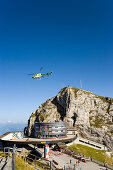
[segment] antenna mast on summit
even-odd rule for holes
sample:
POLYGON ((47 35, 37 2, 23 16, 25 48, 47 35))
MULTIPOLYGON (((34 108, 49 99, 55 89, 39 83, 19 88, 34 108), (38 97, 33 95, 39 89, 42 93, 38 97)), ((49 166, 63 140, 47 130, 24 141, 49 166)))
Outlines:
POLYGON ((82 81, 80 79, 80 87, 82 90, 82 81))

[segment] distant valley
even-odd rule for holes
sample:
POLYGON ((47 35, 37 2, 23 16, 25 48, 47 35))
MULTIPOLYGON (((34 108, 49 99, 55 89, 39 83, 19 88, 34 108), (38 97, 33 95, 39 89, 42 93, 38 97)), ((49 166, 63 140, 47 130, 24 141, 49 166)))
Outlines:
POLYGON ((18 131, 23 131, 26 125, 25 123, 0 123, 0 135, 1 135, 7 132, 18 131))

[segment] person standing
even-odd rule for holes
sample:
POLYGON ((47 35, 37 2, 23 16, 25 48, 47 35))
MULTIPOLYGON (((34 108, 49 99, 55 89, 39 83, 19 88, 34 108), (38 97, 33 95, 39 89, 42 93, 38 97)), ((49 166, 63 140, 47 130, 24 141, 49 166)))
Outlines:
POLYGON ((106 162, 106 170, 108 170, 108 164, 106 162))
POLYGON ((105 160, 104 162, 104 168, 105 166, 105 160))
POLYGON ((78 159, 78 167, 80 162, 78 159))
POLYGON ((72 160, 70 160, 70 165, 72 162, 72 160))

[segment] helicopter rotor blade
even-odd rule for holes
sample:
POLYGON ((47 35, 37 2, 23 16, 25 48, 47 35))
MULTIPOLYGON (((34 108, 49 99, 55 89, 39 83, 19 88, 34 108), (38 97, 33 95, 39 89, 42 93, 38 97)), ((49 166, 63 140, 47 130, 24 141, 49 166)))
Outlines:
POLYGON ((42 67, 40 68, 38 73, 42 71, 41 70, 44 68, 42 67))
POLYGON ((30 75, 35 75, 33 74, 27 74, 30 75))

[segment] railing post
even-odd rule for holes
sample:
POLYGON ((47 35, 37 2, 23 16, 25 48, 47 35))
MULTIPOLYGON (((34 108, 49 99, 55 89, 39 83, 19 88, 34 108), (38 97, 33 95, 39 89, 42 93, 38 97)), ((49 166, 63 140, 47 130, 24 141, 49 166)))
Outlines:
POLYGON ((76 165, 74 163, 74 170, 76 170, 76 165))
POLYGON ((13 152, 12 155, 13 153, 12 158, 12 170, 15 170, 15 150, 16 144, 14 144, 13 148, 13 152))
POLYGON ((52 170, 52 162, 50 160, 50 170, 52 170))
POLYGON ((9 157, 9 147, 8 149, 8 159, 9 157))
POLYGON ((36 168, 36 155, 35 157, 35 170, 36 168))
POLYGON ((26 162, 26 151, 25 153, 25 164, 26 162))
POLYGON ((5 147, 4 149, 4 158, 5 156, 5 147))

